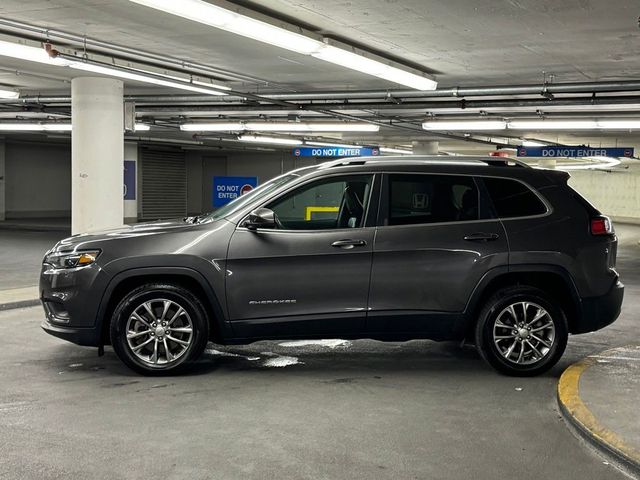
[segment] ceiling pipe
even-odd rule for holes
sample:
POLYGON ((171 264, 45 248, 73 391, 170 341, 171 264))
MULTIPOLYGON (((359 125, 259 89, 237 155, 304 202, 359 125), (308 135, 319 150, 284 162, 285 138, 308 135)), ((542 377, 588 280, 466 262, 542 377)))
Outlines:
POLYGON ((403 90, 379 90, 357 91, 295 93, 271 94, 263 94, 264 97, 285 100, 297 100, 350 99, 390 98, 451 97, 487 96, 504 95, 526 95, 548 93, 554 94, 569 93, 591 93, 625 91, 640 91, 640 81, 620 81, 616 82, 595 82, 517 85, 508 85, 485 87, 458 87, 444 88, 431 91, 403 90))
POLYGON ((87 50, 110 56, 126 55, 128 60, 137 59, 144 63, 151 63, 171 69, 190 70, 196 75, 215 76, 219 78, 263 85, 275 85, 267 81, 254 77, 196 62, 188 61, 137 49, 126 46, 53 29, 46 28, 14 20, 0 18, 0 33, 21 36, 26 36, 45 42, 49 42, 56 39, 66 43, 70 42, 87 50))
MULTIPOLYGON (((153 105, 181 104, 183 105, 205 103, 209 106, 240 106, 248 108, 257 108, 262 106, 279 105, 286 108, 301 109, 305 108, 314 109, 324 108, 335 109, 370 109, 375 108, 394 109, 413 108, 417 109, 440 108, 462 106, 462 100, 438 101, 390 103, 385 101, 377 102, 323 103, 289 103, 293 101, 280 101, 268 95, 238 94, 213 99, 211 95, 164 95, 125 95, 124 99, 135 103, 140 106, 153 105), (254 105, 246 105, 246 98, 255 100, 254 105), (245 100, 237 100, 241 95, 245 100)), ((640 103, 640 96, 608 96, 604 97, 557 98, 552 100, 542 99, 499 99, 486 101, 478 100, 464 100, 464 108, 474 108, 505 106, 534 106, 557 105, 574 105, 579 104, 590 105, 613 104, 640 103)), ((71 100, 70 96, 25 95, 17 99, 0 99, 0 103, 7 104, 28 104, 32 103, 41 104, 70 104, 71 100)), ((638 88, 627 91, 640 91, 640 82, 637 82, 638 88)), ((331 97, 326 99, 338 101, 341 99, 331 97)), ((501 95, 510 95, 508 92, 501 95)), ((578 92, 564 92, 568 93, 580 93, 578 92)), ((626 90, 616 90, 621 92, 626 90)), ((321 94, 327 96, 331 94, 321 94)))

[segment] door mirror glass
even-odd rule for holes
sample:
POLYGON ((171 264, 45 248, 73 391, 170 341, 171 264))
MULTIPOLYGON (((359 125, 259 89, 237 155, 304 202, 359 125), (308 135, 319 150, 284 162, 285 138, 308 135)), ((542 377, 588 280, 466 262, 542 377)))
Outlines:
POLYGON ((248 217, 243 226, 249 229, 254 230, 261 228, 275 228, 276 224, 275 215, 273 211, 267 208, 258 208, 250 213, 248 217))

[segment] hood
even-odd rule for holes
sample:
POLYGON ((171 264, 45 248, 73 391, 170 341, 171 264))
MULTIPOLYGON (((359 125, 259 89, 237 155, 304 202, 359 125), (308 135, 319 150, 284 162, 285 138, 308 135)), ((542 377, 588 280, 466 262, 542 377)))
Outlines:
POLYGON ((165 233, 194 228, 198 224, 188 223, 181 218, 128 225, 120 227, 75 235, 61 240, 54 248, 61 251, 89 248, 93 247, 95 242, 102 242, 128 238, 156 235, 165 233))

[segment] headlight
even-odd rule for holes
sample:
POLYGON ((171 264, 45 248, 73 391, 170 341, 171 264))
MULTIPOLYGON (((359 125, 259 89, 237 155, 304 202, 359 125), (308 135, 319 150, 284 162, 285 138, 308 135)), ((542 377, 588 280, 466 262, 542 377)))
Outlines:
POLYGON ((95 262, 100 253, 100 250, 96 250, 92 251, 86 251, 71 253, 54 253, 46 255, 44 259, 44 263, 51 265, 56 268, 73 268, 87 266, 95 262))

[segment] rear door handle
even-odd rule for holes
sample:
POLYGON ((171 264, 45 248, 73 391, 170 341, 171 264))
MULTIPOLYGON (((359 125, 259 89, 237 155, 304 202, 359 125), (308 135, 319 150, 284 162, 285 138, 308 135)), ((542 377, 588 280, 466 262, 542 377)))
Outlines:
POLYGON ((464 236, 464 240, 469 241, 484 241, 484 242, 497 240, 499 237, 499 235, 494 233, 489 233, 479 232, 464 236))
POLYGON ((333 247, 345 249, 351 249, 355 247, 366 246, 368 242, 361 240, 343 239, 345 240, 339 240, 332 243, 331 246, 333 247))

